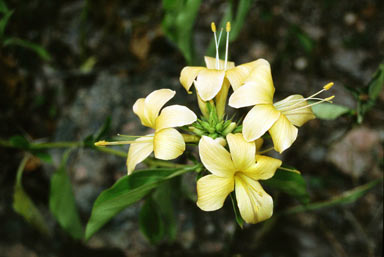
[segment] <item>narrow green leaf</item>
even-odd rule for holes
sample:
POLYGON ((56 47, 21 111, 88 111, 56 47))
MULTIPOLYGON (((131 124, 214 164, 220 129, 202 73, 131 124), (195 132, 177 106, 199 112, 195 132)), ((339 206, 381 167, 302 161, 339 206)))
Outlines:
POLYGON ((171 169, 149 169, 135 172, 129 176, 125 176, 120 179, 110 188, 102 192, 96 200, 94 204, 90 218, 86 227, 86 233, 85 237, 87 240, 95 233, 106 223, 125 208, 141 199, 162 182, 187 172, 197 169, 200 166, 197 165, 193 166, 187 166, 183 168, 171 169))
POLYGON ((319 104, 312 106, 312 110, 316 117, 321 119, 328 120, 333 120, 339 117, 344 114, 351 112, 351 111, 352 110, 347 107, 340 105, 323 102, 319 104))
POLYGON ((270 179, 262 181, 263 185, 273 188, 288 194, 292 196, 304 204, 309 202, 310 199, 307 190, 306 183, 304 179, 300 174, 295 172, 289 171, 279 168, 276 172, 274 176, 270 179))
POLYGON ((165 14, 162 23, 162 27, 166 36, 174 43, 175 43, 180 50, 184 56, 188 64, 193 64, 193 59, 194 47, 193 40, 192 31, 195 21, 201 2, 201 0, 177 0, 171 1, 167 0, 163 0, 163 7, 165 14))
POLYGON ((240 228, 243 228, 244 222, 243 218, 241 216, 239 209, 238 209, 236 197, 234 192, 233 191, 230 195, 231 200, 233 208, 235 215, 235 217, 236 221, 240 228))
POLYGON ((379 95, 384 85, 384 64, 380 64, 379 68, 378 69, 374 75, 372 79, 368 85, 368 93, 371 100, 375 101, 376 99, 379 95))
POLYGON ((287 210, 281 214, 293 214, 307 211, 311 211, 343 204, 349 204, 354 202, 364 195, 370 190, 378 184, 383 182, 383 178, 379 178, 368 183, 357 187, 347 191, 329 200, 320 202, 313 203, 306 205, 294 207, 287 210))
POLYGON ((4 0, 0 0, 0 13, 4 13, 8 12, 8 9, 6 4, 4 0))
POLYGON ((12 136, 9 140, 10 143, 15 147, 23 149, 28 149, 30 144, 29 144, 28 140, 24 137, 20 135, 15 135, 17 136, 12 136))
POLYGON ((159 211, 159 206, 150 196, 145 202, 141 209, 139 216, 139 225, 141 231, 149 241, 153 244, 157 244, 163 239, 164 235, 164 230, 165 226, 163 220, 159 211))
POLYGON ((7 25, 10 17, 12 16, 13 12, 14 11, 6 11, 3 17, 1 18, 0 23, 0 37, 1 39, 4 35, 4 32, 7 25))
POLYGON ((111 123, 111 116, 107 117, 103 124, 98 130, 95 134, 94 136, 94 140, 95 142, 98 141, 106 135, 109 131, 111 123))
POLYGON ((67 174, 65 167, 70 153, 72 149, 68 149, 63 156, 61 165, 59 169, 54 173, 51 179, 50 191, 49 200, 49 206, 52 213, 55 217, 62 228, 71 235, 74 239, 82 239, 84 231, 81 222, 76 205, 75 198, 73 194, 72 187, 70 179, 67 174))
POLYGON ((8 38, 3 41, 3 46, 9 46, 14 45, 26 48, 31 50, 35 52, 41 58, 46 61, 52 60, 51 59, 51 57, 49 53, 41 46, 37 44, 18 38, 8 38))
POLYGON ((28 195, 27 195, 22 186, 22 174, 25 166, 29 158, 30 157, 24 157, 24 158, 19 166, 17 173, 17 176, 14 188, 13 204, 13 208, 15 212, 24 217, 25 220, 43 234, 47 235, 50 234, 47 224, 46 225, 45 220, 38 209, 28 195))

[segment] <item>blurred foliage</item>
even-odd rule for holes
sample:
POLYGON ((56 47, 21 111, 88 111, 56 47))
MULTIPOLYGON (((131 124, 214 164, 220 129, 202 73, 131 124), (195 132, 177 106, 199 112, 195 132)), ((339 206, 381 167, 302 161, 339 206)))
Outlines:
POLYGON ((33 202, 24 190, 22 184, 22 177, 24 169, 30 157, 29 155, 26 155, 21 162, 17 171, 16 180, 14 188, 14 192, 13 207, 16 213, 17 213, 24 217, 25 220, 39 231, 45 235, 51 234, 46 223, 45 219, 40 212, 33 202))
POLYGON ((15 37, 9 37, 5 35, 5 33, 6 27, 14 11, 8 9, 6 4, 4 0, 0 0, 0 14, 4 14, 0 21, 0 41, 3 48, 5 47, 16 46, 22 47, 30 50, 34 52, 42 59, 46 61, 50 61, 52 59, 50 55, 41 45, 22 39, 15 37))
POLYGON ((165 34, 172 42, 176 44, 184 56, 188 64, 194 63, 194 51, 193 34, 192 32, 196 17, 198 13, 201 1, 202 0, 163 0, 164 17, 162 22, 162 26, 165 34))
POLYGON ((83 239, 83 229, 79 215, 76 206, 75 198, 72 190, 72 186, 65 167, 70 154, 73 149, 69 148, 63 155, 61 164, 58 170, 53 174, 51 178, 51 182, 49 198, 49 207, 51 212, 55 217, 62 228, 74 238, 77 239, 83 239))

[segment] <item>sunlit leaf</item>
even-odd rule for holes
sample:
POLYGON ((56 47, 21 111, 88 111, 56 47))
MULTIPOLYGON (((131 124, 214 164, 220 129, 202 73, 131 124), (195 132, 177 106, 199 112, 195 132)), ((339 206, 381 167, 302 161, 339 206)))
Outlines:
POLYGON ((41 46, 37 44, 18 38, 8 38, 3 41, 3 46, 9 46, 13 45, 23 47, 31 50, 37 54, 41 58, 44 60, 48 61, 51 60, 51 57, 49 53, 41 46))
POLYGON ((13 204, 13 208, 19 215, 23 216, 26 221, 42 233, 47 235, 50 233, 47 225, 45 222, 45 220, 38 209, 30 198, 24 190, 22 186, 22 176, 24 168, 28 160, 28 157, 25 157, 19 166, 17 173, 17 176, 14 188, 13 204))
POLYGON ((135 172, 129 176, 125 176, 120 179, 110 188, 102 192, 96 200, 93 207, 90 219, 86 227, 86 239, 88 239, 106 223, 125 208, 141 199, 162 182, 187 172, 195 170, 199 166, 188 166, 184 168, 166 169, 149 169, 135 172))
POLYGON ((290 195, 298 200, 303 204, 308 203, 310 199, 308 194, 307 189, 306 183, 303 177, 299 173, 285 170, 279 168, 276 172, 274 176, 270 179, 263 181, 262 180, 262 184, 274 189, 281 191, 290 195))
POLYGON ((154 201, 150 196, 145 202, 141 209, 139 216, 139 224, 141 232, 143 233, 150 242, 154 244, 159 243, 163 239, 164 235, 164 231, 165 225, 161 216, 159 209, 159 204, 154 201))
POLYGON ((352 110, 347 107, 340 105, 323 102, 319 104, 312 106, 312 110, 316 117, 321 119, 328 120, 333 120, 339 117, 344 114, 351 112, 351 111, 352 110))
POLYGON ((68 176, 65 168, 68 157, 71 150, 68 150, 63 156, 62 162, 60 167, 53 175, 51 179, 50 191, 49 200, 49 206, 52 213, 55 217, 62 228, 71 235, 74 239, 81 239, 83 236, 83 229, 76 205, 75 199, 73 194, 71 182, 68 176))

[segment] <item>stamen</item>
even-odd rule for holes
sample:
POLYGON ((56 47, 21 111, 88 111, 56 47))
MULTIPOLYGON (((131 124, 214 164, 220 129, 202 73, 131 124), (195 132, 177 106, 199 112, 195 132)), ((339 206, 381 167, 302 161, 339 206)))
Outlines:
POLYGON ((281 109, 279 109, 281 111, 286 111, 299 104, 305 101, 310 100, 318 100, 322 101, 324 99, 319 98, 315 98, 315 96, 319 95, 321 93, 330 89, 331 89, 334 84, 333 82, 330 82, 323 87, 323 89, 308 97, 301 99, 296 99, 284 102, 285 103, 274 105, 278 110, 278 107, 282 105, 285 105, 289 103, 294 103, 294 104, 281 109))
POLYGON ((94 143, 95 146, 99 146, 116 145, 123 145, 135 143, 143 143, 152 142, 152 140, 148 140, 134 141, 120 141, 108 142, 104 140, 100 141, 94 143))
POLYGON ((327 98, 323 99, 322 100, 308 105, 294 109, 288 111, 290 112, 295 112, 299 110, 313 106, 319 104, 323 102, 327 102, 332 103, 332 101, 331 100, 335 97, 334 95, 327 98))
MULTIPOLYGON (((219 57, 218 46, 218 42, 216 34, 216 27, 214 22, 212 22, 211 25, 211 29, 214 34, 215 45, 216 49, 216 69, 219 69, 219 57)), ((221 34, 220 32, 220 36, 221 38, 221 34)), ((220 41, 220 38, 219 39, 220 41)))
POLYGON ((226 25, 226 30, 227 34, 226 41, 226 46, 225 59, 224 70, 226 70, 227 66, 228 55, 229 39, 229 33, 231 29, 231 25, 230 22, 227 22, 226 25))
POLYGON ((133 135, 129 135, 119 134, 118 132, 117 136, 119 137, 128 138, 126 139, 134 138, 149 137, 154 137, 150 135, 139 136, 133 135))

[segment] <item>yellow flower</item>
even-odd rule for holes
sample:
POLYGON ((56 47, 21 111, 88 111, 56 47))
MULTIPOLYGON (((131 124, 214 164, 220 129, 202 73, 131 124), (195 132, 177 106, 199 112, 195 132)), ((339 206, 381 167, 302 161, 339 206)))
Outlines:
POLYGON ((168 89, 161 89, 153 92, 145 98, 141 98, 136 101, 133 107, 133 111, 140 118, 142 125, 149 127, 155 130, 154 134, 146 135, 135 140, 131 145, 128 154, 127 162, 128 174, 129 174, 134 170, 136 165, 148 157, 153 151, 156 158, 164 160, 174 159, 181 155, 185 149, 185 143, 182 135, 173 127, 178 127, 190 124, 196 121, 197 117, 191 110, 184 106, 178 105, 173 105, 163 108, 159 116, 159 113, 164 104, 174 97, 175 91, 168 89))
POLYGON ((155 129, 154 133, 140 137, 133 141, 120 141, 112 142, 100 141, 95 143, 96 146, 131 144, 128 152, 127 165, 128 174, 132 173, 138 163, 143 162, 153 151, 156 158, 164 160, 169 160, 174 159, 181 155, 185 150, 185 144, 183 135, 173 128, 191 124, 197 120, 196 116, 191 110, 184 106, 176 105, 167 106, 160 111, 163 106, 175 95, 175 91, 168 89, 160 89, 152 92, 145 98, 141 98, 136 101, 133 107, 133 111, 140 118, 142 125, 155 129))
POLYGON ((281 164, 280 160, 265 156, 256 155, 256 146, 255 142, 246 142, 241 133, 237 134, 228 134, 226 138, 229 146, 230 153, 218 142, 209 137, 203 136, 199 143, 199 152, 201 160, 204 165, 212 174, 205 176, 198 180, 197 185, 197 189, 198 199, 197 204, 203 211, 213 211, 221 208, 228 194, 235 190, 236 197, 239 210, 242 217, 247 223, 258 223, 271 217, 273 212, 273 199, 263 189, 258 180, 263 180, 271 178, 274 174, 276 170, 281 164))
POLYGON ((297 136, 298 130, 295 126, 300 127, 307 121, 315 118, 311 108, 313 104, 309 105, 306 100, 321 100, 315 104, 325 101, 330 101, 334 96, 325 99, 313 98, 318 94, 331 88, 333 83, 326 85, 322 90, 311 96, 306 98, 300 95, 292 95, 278 102, 273 103, 273 98, 275 89, 273 85, 270 64, 264 59, 255 60, 254 68, 250 73, 250 75, 241 82, 242 85, 233 93, 229 99, 229 104, 231 107, 238 108, 250 106, 254 106, 248 113, 244 119, 243 124, 243 134, 245 139, 249 142, 253 141, 260 137, 268 130, 273 140, 275 150, 281 153, 286 149, 291 146, 297 136))

